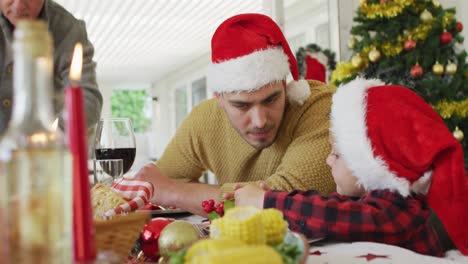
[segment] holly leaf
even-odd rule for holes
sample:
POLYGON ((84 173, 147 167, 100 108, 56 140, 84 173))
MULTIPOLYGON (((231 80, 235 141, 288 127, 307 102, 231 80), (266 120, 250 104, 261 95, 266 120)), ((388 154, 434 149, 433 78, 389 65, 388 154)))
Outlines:
POLYGON ((229 200, 225 200, 224 203, 224 212, 226 212, 230 209, 234 208, 235 206, 235 200, 233 199, 227 199, 229 200))
POLYGON ((209 213, 208 212, 207 216, 210 221, 211 221, 217 218, 220 218, 220 215, 215 211, 213 211, 209 213))
POLYGON ((187 249, 184 249, 177 252, 175 252, 169 253, 170 261, 171 264, 184 264, 185 260, 186 259, 184 259, 187 252, 187 249))

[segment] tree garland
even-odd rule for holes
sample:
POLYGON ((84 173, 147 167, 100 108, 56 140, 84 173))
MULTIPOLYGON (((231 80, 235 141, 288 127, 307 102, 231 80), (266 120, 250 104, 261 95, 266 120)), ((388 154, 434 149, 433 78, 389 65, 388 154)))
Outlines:
POLYGON ((415 0, 397 0, 385 2, 371 3, 372 4, 367 3, 367 0, 362 0, 359 9, 366 17, 370 19, 385 18, 390 18, 398 16, 405 8, 413 4, 415 0))
POLYGON ((446 101, 445 100, 438 103, 434 106, 433 106, 436 111, 445 119, 451 118, 453 116, 457 116, 464 119, 468 117, 468 99, 464 99, 466 100, 458 101, 459 102, 454 101, 450 102, 446 101))
POLYGON ((333 72, 334 71, 336 66, 335 53, 332 51, 328 49, 323 49, 319 46, 317 44, 311 43, 313 44, 309 44, 304 48, 305 47, 300 47, 296 53, 296 59, 298 64, 299 72, 299 73, 302 78, 305 76, 306 68, 306 62, 307 53, 320 53, 324 54, 327 58, 327 63, 326 67, 329 72, 333 72))

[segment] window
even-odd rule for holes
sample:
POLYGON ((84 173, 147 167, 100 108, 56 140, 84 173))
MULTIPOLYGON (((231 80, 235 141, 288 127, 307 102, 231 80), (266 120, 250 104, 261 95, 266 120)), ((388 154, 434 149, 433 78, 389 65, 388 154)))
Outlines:
POLYGON ((192 107, 196 105, 207 98, 206 85, 206 77, 204 77, 200 79, 193 82, 192 85, 192 107))
POLYGON ((152 106, 151 105, 150 97, 147 90, 113 90, 111 97, 111 116, 115 118, 130 118, 132 122, 135 132, 140 132, 140 133, 148 131, 151 123, 151 109, 147 108, 152 106))
POLYGON ((325 49, 330 48, 330 38, 329 27, 329 23, 325 23, 318 26, 317 25, 316 32, 316 44, 325 49))
POLYGON ((177 129, 188 113, 187 96, 187 91, 185 86, 181 87, 180 87, 175 90, 175 121, 176 127, 177 129))

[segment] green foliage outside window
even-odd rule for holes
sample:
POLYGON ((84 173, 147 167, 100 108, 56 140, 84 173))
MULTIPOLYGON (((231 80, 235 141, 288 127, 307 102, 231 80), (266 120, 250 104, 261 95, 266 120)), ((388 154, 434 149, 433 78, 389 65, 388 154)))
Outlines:
POLYGON ((143 132, 147 131, 150 125, 151 120, 145 115, 145 103, 149 96, 146 90, 113 90, 111 98, 111 113, 113 118, 130 118, 132 122, 135 132, 143 132))

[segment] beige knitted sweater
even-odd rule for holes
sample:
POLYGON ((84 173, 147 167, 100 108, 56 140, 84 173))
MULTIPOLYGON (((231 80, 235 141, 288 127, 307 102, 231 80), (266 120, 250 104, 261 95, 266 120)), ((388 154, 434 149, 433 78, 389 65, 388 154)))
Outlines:
POLYGON ((156 163, 163 173, 169 177, 186 181, 197 181, 204 171, 209 170, 215 174, 218 182, 222 187, 222 193, 232 191, 233 183, 264 181, 272 188, 286 191, 314 189, 326 194, 334 190, 335 186, 330 170, 325 161, 330 149, 328 141, 329 115, 332 95, 336 89, 319 82, 310 81, 311 95, 303 105, 287 104, 282 126, 280 127, 275 143, 266 149, 258 150, 246 143, 231 125, 223 109, 218 106, 215 98, 204 101, 194 108, 181 125, 160 159, 156 163))

